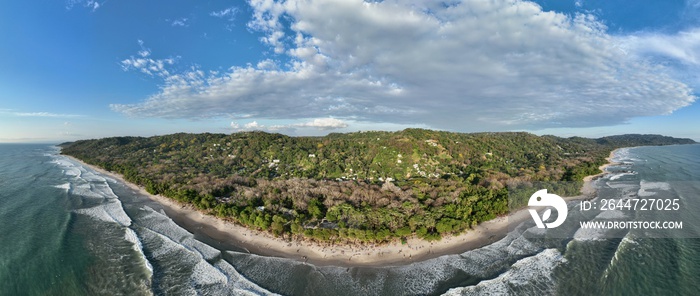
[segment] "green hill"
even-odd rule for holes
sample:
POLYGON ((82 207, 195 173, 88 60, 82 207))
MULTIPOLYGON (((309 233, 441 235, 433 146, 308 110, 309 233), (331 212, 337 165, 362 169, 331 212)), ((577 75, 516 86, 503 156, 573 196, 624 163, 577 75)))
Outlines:
POLYGON ((598 168, 614 148, 645 145, 687 144, 695 141, 652 135, 625 135, 596 139, 538 136, 527 133, 456 133, 416 129, 408 129, 397 132, 360 132, 345 134, 330 134, 324 137, 296 137, 260 132, 245 132, 228 135, 220 134, 177 134, 145 138, 137 137, 120 137, 64 143, 62 153, 124 175, 127 180, 145 187, 150 193, 159 194, 187 203, 247 226, 270 231, 276 235, 309 237, 319 240, 384 241, 413 234, 426 239, 439 239, 441 235, 460 232, 480 222, 492 219, 509 211, 507 186, 520 186, 540 182, 551 184, 558 194, 577 195, 584 176, 599 173, 598 168))

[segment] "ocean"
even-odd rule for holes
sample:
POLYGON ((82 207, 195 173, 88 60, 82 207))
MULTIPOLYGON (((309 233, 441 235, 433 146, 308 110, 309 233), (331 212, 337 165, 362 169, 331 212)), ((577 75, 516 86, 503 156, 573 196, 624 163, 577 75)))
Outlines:
POLYGON ((523 295, 696 295, 700 285, 700 145, 626 148, 617 151, 614 160, 621 163, 607 169, 611 172, 594 183, 599 188, 598 199, 678 199, 679 210, 594 211, 576 217, 580 202, 569 202, 569 214, 574 217, 559 229, 568 235, 553 235, 526 222, 495 243, 466 253, 444 256, 403 266, 383 267, 351 267, 315 266, 289 259, 259 256, 226 242, 221 242, 201 231, 203 226, 168 217, 161 207, 127 186, 60 155, 58 147, 47 145, 1 144, 0 149, 0 295, 401 295, 500 295, 504 294, 523 295), (590 231, 579 228, 577 221, 611 217, 624 220, 680 220, 684 228, 670 231, 637 229, 609 231, 590 231))

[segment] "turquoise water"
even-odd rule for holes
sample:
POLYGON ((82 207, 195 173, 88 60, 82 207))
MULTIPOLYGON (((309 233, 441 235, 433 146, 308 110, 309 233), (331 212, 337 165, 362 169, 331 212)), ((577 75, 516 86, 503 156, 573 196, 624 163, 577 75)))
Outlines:
POLYGON ((633 198, 680 199, 680 209, 676 211, 638 211, 625 220, 652 221, 683 221, 683 229, 669 230, 658 230, 632 229, 616 239, 574 241, 567 246, 564 255, 570 261, 556 269, 560 294, 583 295, 597 294, 606 295, 699 295, 700 285, 700 144, 663 147, 643 147, 620 150, 615 159, 623 164, 609 168, 613 173, 601 181, 601 194, 614 197, 629 196, 633 198))
POLYGON ((72 177, 55 162, 56 149, 42 145, 0 145, 0 243, 0 295, 67 295, 126 294, 139 295, 148 290, 147 271, 138 264, 139 254, 124 239, 125 229, 109 223, 102 223, 78 213, 102 202, 102 197, 96 197, 92 200, 79 198, 72 194, 69 181, 72 177))
POLYGON ((42 163, 50 159, 44 155, 45 147, 36 146, 2 145, 0 151, 0 295, 43 294, 75 294, 85 290, 85 283, 89 275, 85 272, 92 259, 87 254, 81 234, 75 230, 76 222, 68 210, 71 206, 64 190, 54 187, 62 176, 61 172, 58 168, 51 169, 42 163))
MULTIPOLYGON (((601 205, 601 199, 680 199, 680 209, 676 211, 642 210, 592 210, 580 215, 580 202, 570 202, 568 219, 561 227, 546 231, 532 228, 533 222, 520 226, 521 240, 527 236, 525 245, 534 244, 542 249, 525 255, 500 274, 473 286, 452 289, 449 293, 453 295, 509 294, 550 295, 698 295, 700 288, 700 199, 700 145, 678 146, 625 148, 617 151, 613 160, 620 163, 606 169, 611 173, 594 182, 598 190, 597 198, 590 201, 601 205), (683 221, 683 229, 646 229, 599 230, 582 229, 578 221, 683 221)), ((519 245, 512 251, 517 252, 519 245)))
POLYGON ((222 252, 195 239, 193 234, 178 226, 160 210, 158 206, 119 183, 80 165, 58 154, 58 148, 44 145, 0 145, 0 295, 192 295, 196 294, 215 295, 237 295, 242 293, 267 294, 268 292, 240 276, 236 270, 222 258, 222 252))
MULTIPOLYGON (((288 259, 257 256, 230 244, 219 242, 199 230, 202 225, 172 221, 160 207, 122 184, 58 155, 58 148, 46 145, 0 145, 0 295, 262 295, 276 293, 287 295, 437 295, 445 293, 456 295, 508 294, 569 295, 696 295, 700 288, 700 187, 697 180, 700 175, 700 145, 631 148, 619 151, 615 158, 624 163, 610 168, 611 173, 597 182, 600 198, 646 198, 650 196, 676 198, 683 200, 681 211, 660 213, 641 212, 627 213, 626 219, 677 218, 684 221, 684 230, 658 238, 659 234, 638 230, 609 233, 586 233, 569 224, 569 235, 561 237, 540 233, 544 238, 530 235, 539 233, 526 223, 492 245, 465 253, 445 256, 405 266, 378 268, 319 267, 288 259)), ((569 203, 571 212, 577 204, 569 203)))

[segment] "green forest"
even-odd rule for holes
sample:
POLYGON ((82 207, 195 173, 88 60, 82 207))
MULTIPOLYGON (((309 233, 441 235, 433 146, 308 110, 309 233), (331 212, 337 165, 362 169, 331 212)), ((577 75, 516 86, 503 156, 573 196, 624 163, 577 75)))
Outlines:
POLYGON ((407 129, 399 132, 369 131, 313 137, 295 137, 263 132, 242 132, 231 134, 178 134, 150 137, 117 137, 93 140, 85 140, 62 144, 62 153, 124 176, 126 180, 144 187, 149 193, 162 195, 194 206, 213 215, 285 238, 354 243, 403 240, 414 235, 427 240, 437 240, 446 235, 456 234, 526 204, 527 196, 509 200, 509 188, 525 188, 543 184, 558 194, 568 196, 579 194, 584 176, 600 173, 598 168, 614 148, 648 145, 687 144, 695 141, 654 135, 625 135, 592 139, 577 137, 538 136, 521 132, 481 133, 458 133, 417 129, 407 129))

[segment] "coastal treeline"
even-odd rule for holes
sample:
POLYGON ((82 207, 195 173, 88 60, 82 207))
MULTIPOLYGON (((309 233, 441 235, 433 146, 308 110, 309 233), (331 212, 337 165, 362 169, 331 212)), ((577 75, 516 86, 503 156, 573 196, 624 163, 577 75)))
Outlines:
POLYGON ((653 135, 624 135, 597 139, 538 136, 527 133, 456 133, 418 129, 407 129, 399 132, 377 131, 327 135, 323 137, 292 137, 262 132, 243 132, 232 134, 179 134, 151 137, 118 137, 65 143, 61 152, 86 162, 123 175, 126 180, 144 187, 150 193, 163 195, 240 224, 289 238, 295 237, 326 241, 379 242, 415 236, 434 241, 442 236, 461 232, 479 223, 507 213, 509 209, 524 204, 527 197, 509 198, 509 188, 546 184, 560 195, 575 195, 579 193, 583 177, 598 173, 598 168, 614 148, 647 145, 686 144, 694 141, 653 135))

